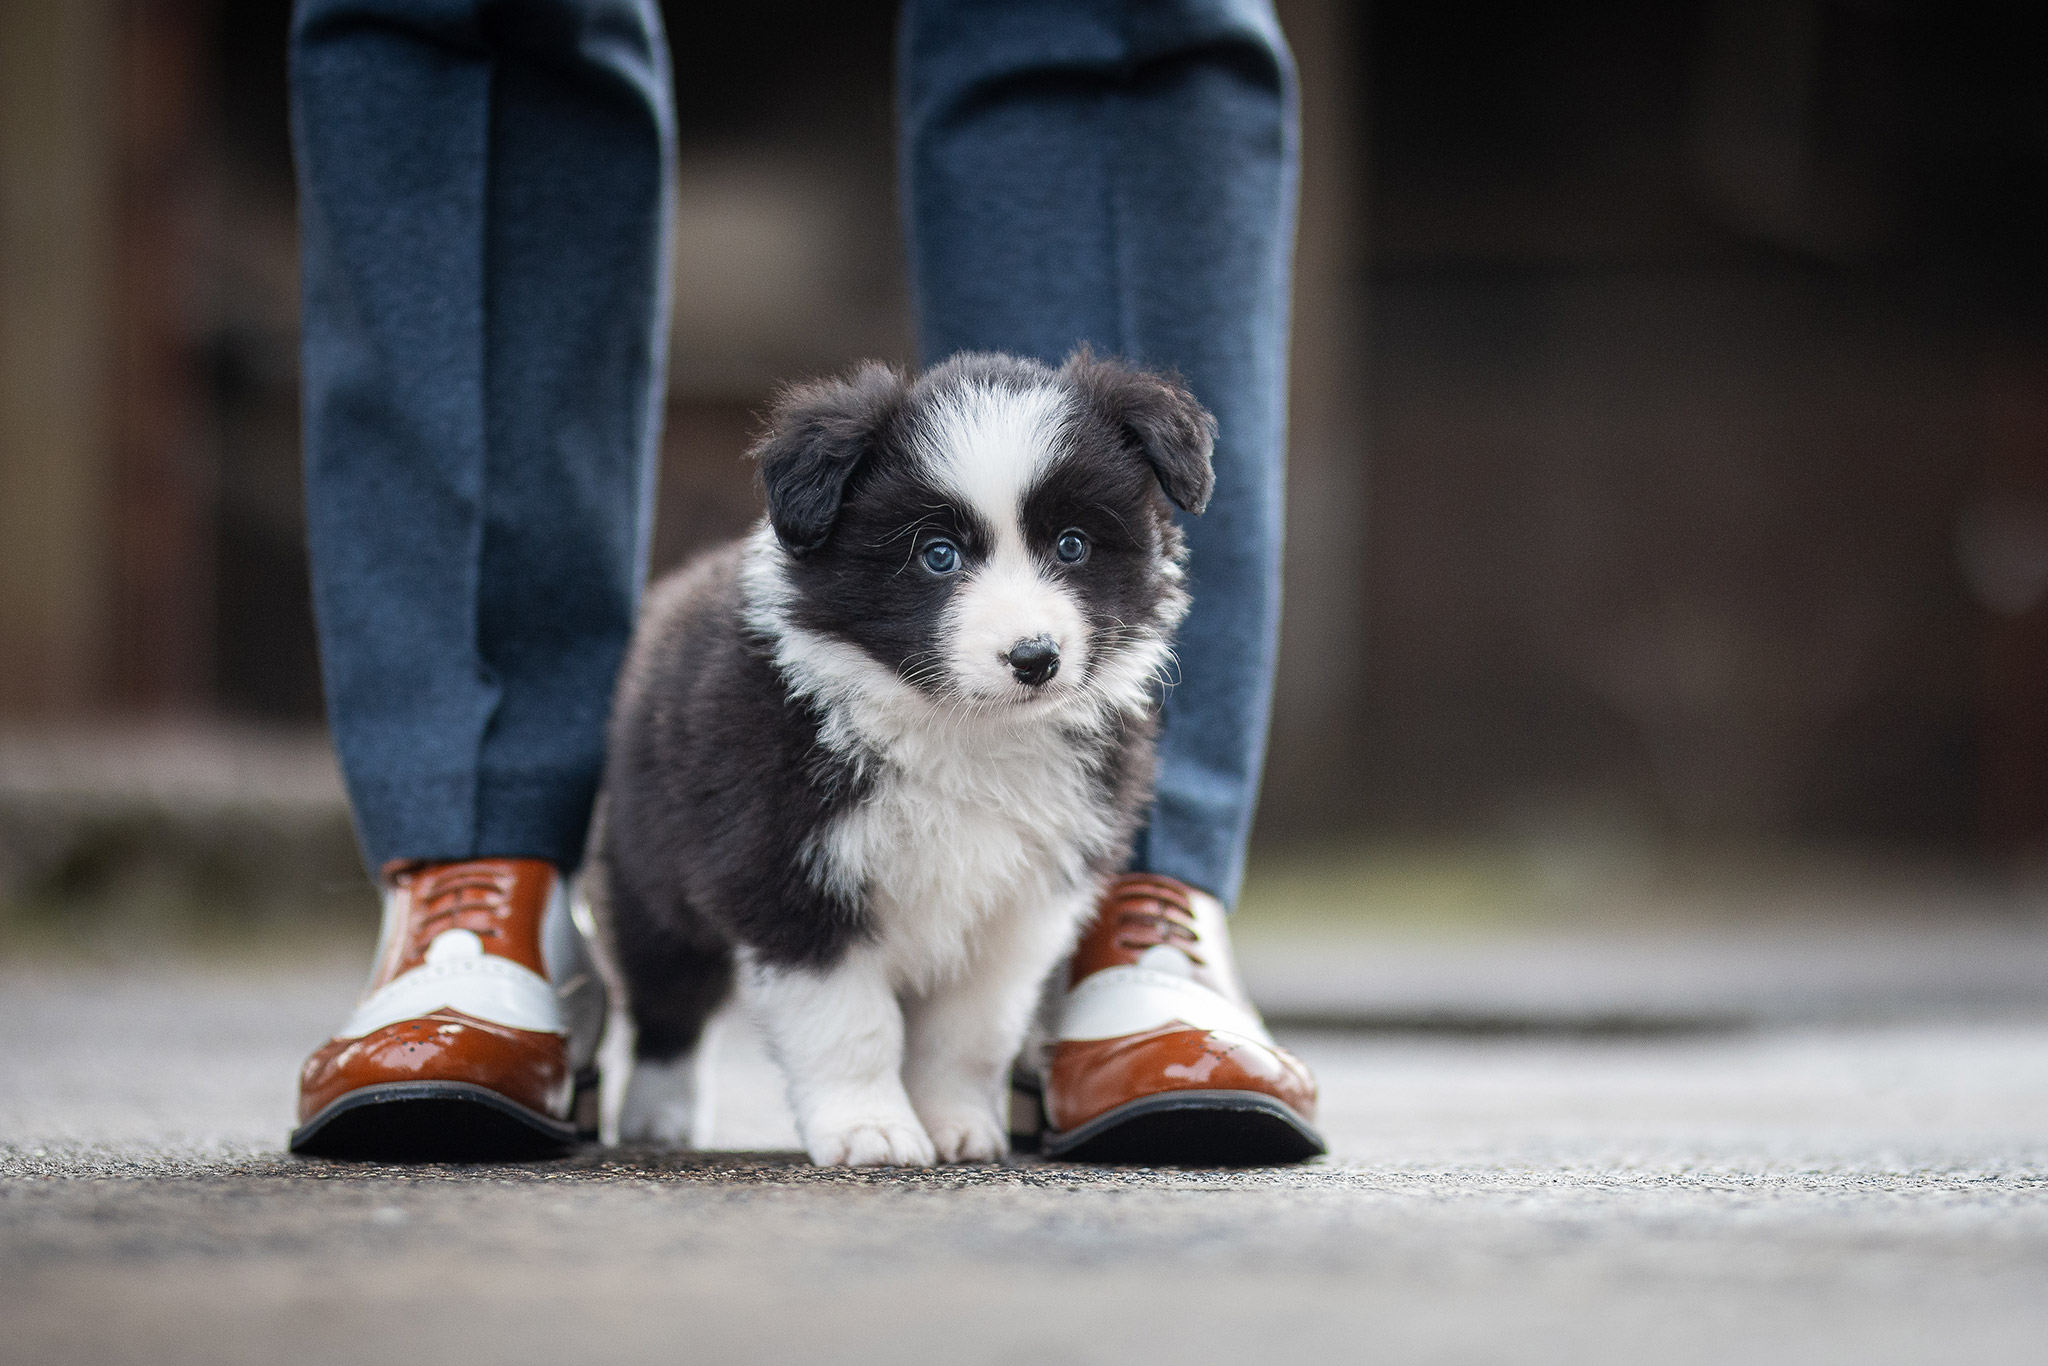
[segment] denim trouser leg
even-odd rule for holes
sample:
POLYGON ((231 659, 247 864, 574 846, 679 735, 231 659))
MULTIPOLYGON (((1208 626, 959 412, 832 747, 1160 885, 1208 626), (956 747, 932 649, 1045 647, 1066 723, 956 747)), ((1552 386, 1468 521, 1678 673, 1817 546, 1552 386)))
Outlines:
POLYGON ((1263 756, 1278 624, 1287 309, 1297 178, 1296 110, 1291 61, 1266 0, 907 0, 901 35, 902 167, 923 353, 931 360, 963 348, 1008 350, 1058 362, 1078 341, 1140 362, 1177 368, 1219 420, 1215 497, 1206 516, 1188 521, 1194 607, 1179 637, 1182 681, 1168 695, 1157 802, 1136 862, 1235 900, 1263 756))
POLYGON ((580 859, 614 674, 630 633, 648 540, 665 335, 666 233, 673 131, 666 51, 654 0, 299 0, 292 33, 293 114, 301 193, 305 452, 314 589, 329 710, 366 857, 373 866, 396 857, 531 856, 571 867, 580 859))

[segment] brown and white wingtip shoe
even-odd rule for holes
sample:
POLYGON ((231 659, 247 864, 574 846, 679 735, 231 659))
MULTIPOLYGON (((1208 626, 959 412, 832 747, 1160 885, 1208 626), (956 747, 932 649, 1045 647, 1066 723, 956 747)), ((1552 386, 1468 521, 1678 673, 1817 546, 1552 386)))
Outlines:
POLYGON ((550 863, 528 859, 483 859, 444 863, 395 863, 384 868, 384 915, 377 959, 364 994, 340 1031, 307 1059, 300 1076, 299 1123, 289 1147, 298 1154, 386 1161, 476 1161, 529 1159, 559 1154, 580 1141, 576 1115, 580 1079, 574 1074, 562 1001, 550 977, 546 943, 550 919, 567 921, 565 882, 550 863))
POLYGON ((1327 1147, 1313 1125, 1317 1091, 1307 1066, 1276 1044, 1243 991, 1231 957, 1225 911, 1214 898, 1174 879, 1154 874, 1128 874, 1111 882, 1075 953, 1043 1081, 1044 1155, 1068 1160, 1196 1166, 1289 1164, 1324 1153, 1327 1147))

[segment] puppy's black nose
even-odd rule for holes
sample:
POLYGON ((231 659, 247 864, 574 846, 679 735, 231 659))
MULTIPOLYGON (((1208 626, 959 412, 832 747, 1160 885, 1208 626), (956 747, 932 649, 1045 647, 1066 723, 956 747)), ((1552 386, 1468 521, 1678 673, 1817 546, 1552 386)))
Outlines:
POLYGON ((1043 684, 1056 675, 1059 665, 1059 648, 1051 639, 1042 636, 1017 642, 1005 656, 1019 682, 1034 687, 1043 684))

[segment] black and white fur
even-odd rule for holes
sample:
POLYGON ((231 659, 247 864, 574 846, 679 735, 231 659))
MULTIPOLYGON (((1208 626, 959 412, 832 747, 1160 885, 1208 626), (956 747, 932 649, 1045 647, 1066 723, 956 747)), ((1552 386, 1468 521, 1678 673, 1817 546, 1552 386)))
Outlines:
POLYGON ((1006 1148, 1005 1079, 1048 972, 1065 953, 1106 877, 1119 869, 1151 789, 1156 709, 1184 609, 1183 542, 1168 502, 1198 513, 1210 495, 1213 419, 1177 382, 1082 353, 1059 368, 992 354, 959 355, 913 381, 879 364, 786 394, 756 450, 769 514, 749 537, 697 560, 653 587, 617 696, 590 885, 636 1034, 620 1136, 670 1142, 693 1138, 689 1080, 707 1019, 737 985, 785 1072, 802 1141, 818 1164, 913 1164, 994 1159, 1006 1148))

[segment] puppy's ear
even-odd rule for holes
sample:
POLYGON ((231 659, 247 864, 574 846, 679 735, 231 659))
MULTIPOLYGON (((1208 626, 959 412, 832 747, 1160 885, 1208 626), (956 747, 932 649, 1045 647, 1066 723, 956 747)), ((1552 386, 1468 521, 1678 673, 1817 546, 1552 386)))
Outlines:
POLYGON ((871 455, 874 441, 900 407, 906 391, 902 377, 885 365, 870 362, 847 377, 792 387, 781 396, 773 411, 768 431, 752 448, 766 494, 769 520, 781 543, 797 558, 812 553, 827 541, 836 522, 850 480, 871 455))
POLYGON ((1113 360, 1096 359, 1084 345, 1067 360, 1062 372, 1147 460, 1166 494, 1177 506, 1192 514, 1201 514, 1210 499, 1214 480, 1212 461, 1216 420, 1176 377, 1137 370, 1113 360))

